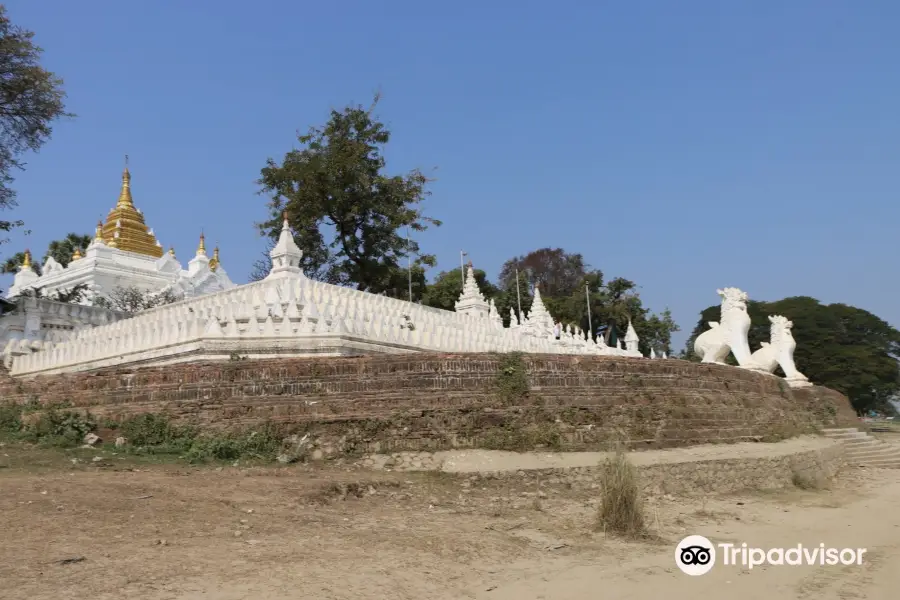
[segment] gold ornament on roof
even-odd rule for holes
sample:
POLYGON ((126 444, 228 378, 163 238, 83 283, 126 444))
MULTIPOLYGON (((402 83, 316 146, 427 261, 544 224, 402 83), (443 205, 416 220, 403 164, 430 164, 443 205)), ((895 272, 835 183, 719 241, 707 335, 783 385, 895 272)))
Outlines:
POLYGON ((76 247, 74 252, 71 258, 71 261, 75 261, 80 259, 84 257, 81 253, 80 248, 76 247))
POLYGON ((176 258, 174 247, 170 247, 168 251, 168 254, 172 256, 174 258, 176 258))
POLYGON ((102 229, 103 225, 102 221, 98 221, 95 232, 95 236, 94 241, 97 242, 103 242, 104 240, 103 241, 102 229))
POLYGON ((30 269, 32 266, 32 259, 31 255, 30 250, 26 249, 24 252, 22 263, 21 265, 23 269, 30 269))
POLYGON ((220 264, 219 253, 219 248, 217 245, 214 249, 213 258, 209 261, 208 265, 211 271, 215 272, 220 264))
POLYGON ((200 235, 199 243, 196 254, 198 256, 206 256, 205 237, 202 231, 200 235))
POLYGON ((131 176, 128 167, 128 158, 126 154, 126 165, 123 171, 122 182, 119 198, 114 208, 109 213, 105 223, 101 229, 101 236, 108 246, 122 250, 157 258, 163 256, 163 251, 145 223, 143 214, 134 205, 130 187, 131 176))

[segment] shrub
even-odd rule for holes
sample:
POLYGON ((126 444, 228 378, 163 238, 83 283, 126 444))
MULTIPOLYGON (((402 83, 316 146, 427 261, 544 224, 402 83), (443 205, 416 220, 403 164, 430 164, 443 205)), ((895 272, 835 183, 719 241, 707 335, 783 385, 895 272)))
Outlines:
POLYGON ((497 395, 503 404, 511 404, 519 402, 528 395, 529 389, 526 368, 521 352, 514 352, 500 356, 499 372, 496 377, 495 384, 497 395))
POLYGON ((189 450, 197 436, 196 431, 192 428, 173 424, 169 418, 164 415, 147 413, 130 417, 123 421, 118 428, 128 441, 130 447, 152 454, 180 454, 189 450))
POLYGON ((821 490, 829 488, 829 479, 819 467, 804 469, 794 469, 792 475, 792 482, 795 487, 805 490, 821 490))
POLYGON ((642 496, 635 467, 631 464, 623 450, 619 449, 607 460, 601 473, 602 499, 598 514, 597 528, 603 531, 628 537, 637 537, 645 534, 645 526, 642 496))
POLYGON ((62 447, 80 445, 86 434, 96 430, 97 424, 89 413, 82 413, 67 411, 59 411, 54 408, 50 408, 37 419, 34 423, 24 427, 23 437, 28 441, 45 445, 62 447))
POLYGON ((21 406, 16 404, 6 403, 0 405, 0 436, 8 436, 18 434, 22 428, 22 421, 21 419, 23 410, 21 406))
POLYGON ((278 431, 274 426, 268 424, 260 430, 249 432, 201 435, 195 438, 186 455, 187 459, 192 462, 199 462, 207 460, 236 460, 242 458, 273 460, 281 450, 283 443, 278 431))

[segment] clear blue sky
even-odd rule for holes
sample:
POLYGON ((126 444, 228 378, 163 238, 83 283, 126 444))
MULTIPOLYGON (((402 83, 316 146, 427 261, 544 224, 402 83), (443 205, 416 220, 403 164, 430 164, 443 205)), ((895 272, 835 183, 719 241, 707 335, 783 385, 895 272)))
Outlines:
POLYGON ((192 256, 201 227, 222 249, 223 264, 236 282, 243 282, 263 245, 252 224, 266 216, 254 182, 267 157, 281 158, 291 147, 297 131, 325 121, 330 108, 369 102, 376 88, 384 93, 379 112, 394 134, 388 153, 391 171, 438 167, 428 208, 445 226, 422 235, 421 244, 439 258, 439 270, 458 267, 461 247, 492 277, 507 258, 547 245, 581 253, 609 277, 624 276, 639 282, 645 303, 657 311, 669 306, 680 325, 679 347, 703 308, 717 301, 715 288, 736 285, 762 301, 800 294, 863 307, 900 326, 897 232, 900 220, 899 2, 772 1, 499 2, 319 2, 202 0, 108 1, 18 0, 5 3, 14 22, 35 31, 47 67, 65 78, 70 107, 79 117, 58 126, 53 138, 17 178, 21 216, 34 231, 28 240, 15 236, 0 254, 28 247, 38 252, 69 231, 90 232, 116 201, 124 153, 130 155, 135 200, 160 239, 185 261, 192 256))

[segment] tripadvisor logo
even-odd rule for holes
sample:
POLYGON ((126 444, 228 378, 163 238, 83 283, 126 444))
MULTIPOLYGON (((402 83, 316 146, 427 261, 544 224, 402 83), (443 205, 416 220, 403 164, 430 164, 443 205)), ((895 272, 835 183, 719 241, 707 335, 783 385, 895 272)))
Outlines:
POLYGON ((697 535, 691 535, 681 540, 675 549, 675 560, 678 567, 685 573, 692 576, 697 576, 705 574, 716 564, 716 548, 707 538, 697 535))
POLYGON ((675 550, 675 561, 680 570, 686 574, 696 576, 708 573, 718 561, 725 566, 737 566, 751 570, 755 567, 764 565, 783 566, 816 565, 820 566, 851 565, 862 565, 866 548, 827 548, 822 542, 818 546, 806 547, 801 544, 788 548, 774 548, 766 549, 750 547, 746 544, 725 543, 715 544, 703 536, 691 535, 680 541, 675 550))

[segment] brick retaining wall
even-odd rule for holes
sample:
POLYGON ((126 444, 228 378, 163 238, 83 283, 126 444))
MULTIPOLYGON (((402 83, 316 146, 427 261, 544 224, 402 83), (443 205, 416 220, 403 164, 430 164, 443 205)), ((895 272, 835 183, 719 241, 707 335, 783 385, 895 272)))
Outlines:
POLYGON ((503 449, 553 448, 566 450, 597 449, 616 439, 624 439, 634 448, 662 448, 703 443, 785 438, 800 432, 857 422, 847 399, 835 391, 816 387, 792 391, 781 379, 734 368, 683 361, 552 355, 523 355, 520 359, 494 354, 415 354, 342 358, 306 358, 199 363, 140 369, 116 369, 22 380, 5 379, 0 385, 0 401, 65 403, 114 420, 138 413, 165 413, 179 421, 210 428, 237 429, 274 421, 298 432, 310 432, 320 454, 479 447, 503 449), (503 378, 517 377, 522 368, 527 379, 527 392, 510 395, 503 378))

